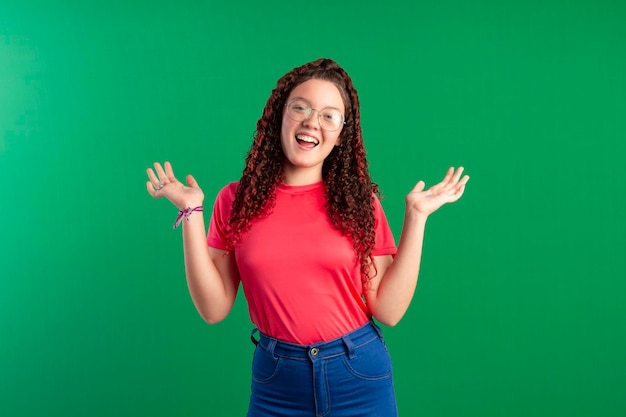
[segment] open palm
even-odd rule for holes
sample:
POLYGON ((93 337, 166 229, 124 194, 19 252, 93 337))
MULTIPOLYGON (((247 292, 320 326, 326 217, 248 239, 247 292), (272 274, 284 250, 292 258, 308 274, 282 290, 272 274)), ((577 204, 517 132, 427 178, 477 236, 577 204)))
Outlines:
POLYGON ((405 198, 407 210, 412 210, 418 213, 426 216, 431 214, 445 204, 455 202, 462 196, 466 184, 469 180, 469 176, 466 175, 461 178, 464 168, 460 167, 456 170, 451 166, 441 182, 425 190, 425 182, 419 181, 409 194, 405 198))
POLYGON ((194 207, 201 206, 204 198, 203 192, 194 178, 190 174, 186 178, 187 186, 176 179, 170 162, 165 162, 163 168, 160 163, 156 162, 153 169, 148 167, 147 172, 149 180, 146 184, 148 193, 155 198, 159 198, 164 197, 171 201, 175 206, 182 210, 188 207, 194 207))

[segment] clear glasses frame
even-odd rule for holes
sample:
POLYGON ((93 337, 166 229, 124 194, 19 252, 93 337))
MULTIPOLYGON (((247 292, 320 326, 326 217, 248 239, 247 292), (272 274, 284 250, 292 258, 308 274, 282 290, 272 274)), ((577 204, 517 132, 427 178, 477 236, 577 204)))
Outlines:
POLYGON ((305 100, 298 98, 288 101, 286 106, 287 114, 292 120, 301 122, 310 119, 313 115, 313 111, 317 112, 318 121, 321 128, 327 131, 336 131, 343 127, 346 124, 344 115, 338 110, 333 108, 315 109, 305 100))

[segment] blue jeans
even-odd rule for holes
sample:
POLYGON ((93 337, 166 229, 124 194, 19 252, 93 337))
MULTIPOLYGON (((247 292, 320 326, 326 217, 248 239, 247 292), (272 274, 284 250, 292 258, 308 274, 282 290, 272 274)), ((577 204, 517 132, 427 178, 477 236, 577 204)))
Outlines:
POLYGON ((381 330, 375 323, 371 322, 335 340, 305 346, 283 342, 260 333, 259 341, 253 338, 258 329, 253 330, 252 339, 256 346, 253 361, 251 395, 247 417, 397 417, 397 408, 392 378, 391 360, 383 339, 381 330))

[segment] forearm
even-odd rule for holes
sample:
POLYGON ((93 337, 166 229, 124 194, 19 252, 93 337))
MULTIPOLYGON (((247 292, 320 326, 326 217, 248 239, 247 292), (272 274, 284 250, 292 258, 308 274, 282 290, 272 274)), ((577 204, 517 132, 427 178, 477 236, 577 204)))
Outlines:
POLYGON ((371 297, 370 308, 373 314, 381 323, 392 326, 398 323, 407 310, 414 295, 418 280, 423 244, 425 226, 427 217, 407 210, 397 252, 392 263, 385 271, 374 293, 371 297))
POLYGON ((212 259, 206 240, 204 219, 202 213, 193 213, 188 220, 183 220, 183 236, 185 271, 190 294, 196 308, 203 319, 212 324, 223 320, 231 310, 236 296, 238 281, 234 283, 227 273, 222 274, 216 263, 230 262, 230 259, 212 259))

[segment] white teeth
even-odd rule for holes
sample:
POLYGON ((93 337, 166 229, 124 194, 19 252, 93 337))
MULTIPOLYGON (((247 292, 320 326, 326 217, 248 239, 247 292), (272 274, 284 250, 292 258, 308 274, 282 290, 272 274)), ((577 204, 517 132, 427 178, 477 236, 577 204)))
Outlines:
POLYGON ((296 138, 299 140, 304 141, 310 143, 317 144, 315 145, 319 144, 318 140, 312 137, 305 135, 296 135, 296 138))

